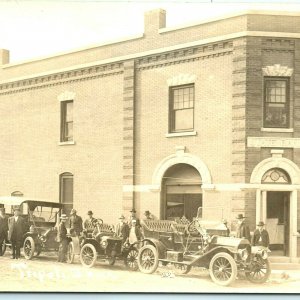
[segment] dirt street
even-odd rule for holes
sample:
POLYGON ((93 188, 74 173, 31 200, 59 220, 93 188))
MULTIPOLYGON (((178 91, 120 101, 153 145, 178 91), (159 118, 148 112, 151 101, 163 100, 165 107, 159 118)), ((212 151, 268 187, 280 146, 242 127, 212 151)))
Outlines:
POLYGON ((90 269, 82 267, 78 260, 73 265, 57 263, 55 257, 51 257, 41 256, 30 261, 23 259, 17 261, 9 258, 9 256, 0 257, 1 263, 1 272, 0 291, 65 291, 74 292, 78 291, 87 292, 189 292, 197 293, 206 292, 229 292, 250 293, 263 292, 276 293, 281 292, 295 293, 300 292, 300 272, 292 271, 285 271, 290 274, 288 279, 281 278, 281 274, 272 274, 269 281, 262 285, 253 284, 242 278, 238 279, 231 287, 222 287, 217 285, 212 282, 207 271, 199 269, 193 269, 189 274, 183 275, 176 275, 174 269, 170 267, 160 267, 156 273, 150 275, 126 270, 122 264, 117 262, 115 266, 109 266, 107 262, 97 262, 96 266, 90 269))

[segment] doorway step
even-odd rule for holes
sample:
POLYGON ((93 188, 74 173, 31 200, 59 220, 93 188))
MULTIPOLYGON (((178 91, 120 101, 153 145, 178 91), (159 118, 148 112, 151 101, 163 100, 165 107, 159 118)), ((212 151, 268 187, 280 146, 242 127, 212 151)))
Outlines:
POLYGON ((291 262, 291 258, 290 257, 282 256, 269 256, 269 260, 271 265, 271 269, 274 270, 300 270, 300 260, 298 257, 298 262, 291 262))

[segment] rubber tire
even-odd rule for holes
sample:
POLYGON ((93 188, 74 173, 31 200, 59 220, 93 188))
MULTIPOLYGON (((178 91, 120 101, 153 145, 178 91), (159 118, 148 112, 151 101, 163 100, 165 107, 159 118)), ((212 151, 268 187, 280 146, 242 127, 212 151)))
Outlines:
POLYGON ((128 253, 124 261, 127 268, 132 271, 137 271, 139 269, 138 264, 138 256, 139 252, 138 249, 134 248, 132 248, 128 253), (133 267, 130 266, 128 262, 128 257, 131 252, 133 252, 133 251, 137 253, 136 258, 134 262, 135 263, 133 267))
POLYGON ((157 250, 154 246, 150 245, 145 245, 139 250, 138 259, 138 264, 139 270, 143 273, 149 274, 153 273, 157 270, 159 261, 158 260, 158 254, 157 250), (152 251, 154 258, 154 262, 151 268, 147 269, 144 268, 141 263, 142 261, 142 255, 145 250, 148 250, 152 251))
POLYGON ((260 284, 265 283, 268 279, 271 273, 271 269, 269 260, 268 259, 264 259, 266 260, 262 260, 266 262, 266 267, 267 269, 266 276, 259 280, 255 280, 251 275, 250 277, 250 272, 245 271, 245 275, 247 279, 247 280, 253 283, 257 283, 260 284))
POLYGON ((23 250, 24 256, 27 260, 31 260, 33 258, 35 251, 35 243, 32 237, 29 236, 25 238, 23 246, 23 250), (26 254, 25 248, 26 248, 25 246, 27 242, 28 244, 28 241, 31 245, 31 252, 28 256, 28 254, 26 254))
POLYGON ((176 270, 175 272, 180 275, 182 274, 186 274, 189 273, 192 267, 189 265, 178 264, 174 264, 175 270, 176 270), (186 267, 187 268, 182 268, 182 266, 186 267))
POLYGON ((75 256, 74 251, 74 246, 72 241, 70 242, 69 243, 67 247, 67 262, 68 264, 72 264, 74 261, 75 256))
POLYGON ((93 267, 97 259, 97 252, 95 247, 91 244, 87 243, 88 244, 85 244, 82 248, 80 252, 80 260, 82 265, 89 268, 93 267), (91 249, 93 253, 93 257, 91 263, 89 265, 85 263, 82 256, 83 256, 83 252, 86 248, 90 248, 91 249))
POLYGON ((220 252, 213 256, 213 257, 210 262, 209 269, 210 276, 213 281, 214 282, 219 285, 224 286, 228 286, 233 283, 236 279, 237 275, 237 266, 235 261, 231 255, 225 252, 220 252), (230 278, 227 280, 226 281, 220 280, 217 278, 215 276, 213 272, 213 267, 217 259, 221 258, 221 257, 225 258, 230 264, 232 271, 230 278))

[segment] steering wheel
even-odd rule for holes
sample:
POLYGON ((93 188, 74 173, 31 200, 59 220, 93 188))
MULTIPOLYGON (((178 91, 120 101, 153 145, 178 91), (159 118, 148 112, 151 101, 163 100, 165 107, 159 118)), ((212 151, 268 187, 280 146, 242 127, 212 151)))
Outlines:
POLYGON ((197 219, 193 220, 188 226, 187 229, 189 233, 194 234, 198 234, 200 233, 202 235, 206 234, 205 230, 201 225, 199 220, 197 219))

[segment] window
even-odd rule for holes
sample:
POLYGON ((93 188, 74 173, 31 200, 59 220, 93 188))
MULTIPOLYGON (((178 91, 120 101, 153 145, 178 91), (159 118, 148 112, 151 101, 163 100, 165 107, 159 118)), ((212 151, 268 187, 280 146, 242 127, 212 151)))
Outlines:
POLYGON ((288 78, 274 78, 270 77, 265 79, 265 84, 264 91, 265 89, 264 110, 264 128, 289 128, 289 82, 288 78))
POLYGON ((60 202, 64 204, 64 208, 63 210, 65 214, 69 215, 70 212, 73 207, 73 174, 69 173, 64 173, 60 175, 60 202))
POLYGON ((73 100, 69 101, 62 101, 61 104, 61 142, 73 141, 73 100))
POLYGON ((172 132, 177 132, 192 131, 194 128, 194 85, 184 85, 186 86, 172 87, 170 89, 170 108, 169 115, 170 119, 169 122, 170 126, 169 131, 172 132))

